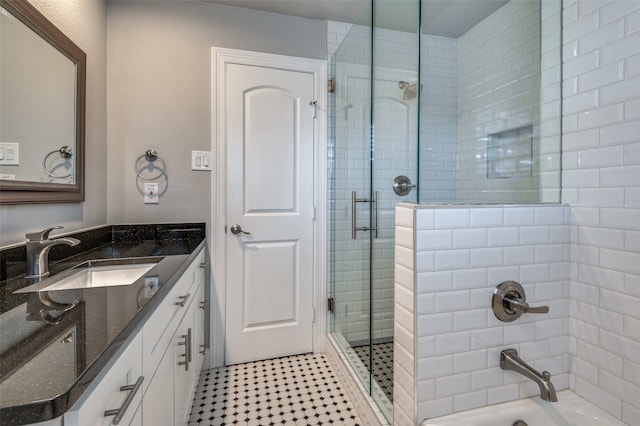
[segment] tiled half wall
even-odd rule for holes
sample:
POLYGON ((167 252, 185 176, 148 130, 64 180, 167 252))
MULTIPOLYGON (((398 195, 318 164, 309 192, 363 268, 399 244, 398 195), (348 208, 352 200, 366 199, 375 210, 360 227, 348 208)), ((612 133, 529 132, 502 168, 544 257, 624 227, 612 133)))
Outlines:
POLYGON ((394 425, 415 425, 425 419, 538 394, 538 385, 518 374, 501 370, 499 366, 500 351, 506 348, 516 348, 523 359, 539 370, 549 370, 557 390, 569 388, 569 259, 570 235, 568 207, 559 205, 511 206, 440 206, 401 204, 396 207, 395 266, 394 425), (492 294, 496 286, 506 280, 514 280, 522 283, 531 306, 548 305, 551 310, 546 314, 526 314, 512 323, 500 322, 491 311, 492 294))

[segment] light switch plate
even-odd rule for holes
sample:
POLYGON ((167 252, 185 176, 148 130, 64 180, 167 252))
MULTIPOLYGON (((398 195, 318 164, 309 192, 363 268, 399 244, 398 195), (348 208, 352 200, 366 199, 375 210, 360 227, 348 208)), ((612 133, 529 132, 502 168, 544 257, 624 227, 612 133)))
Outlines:
POLYGON ((19 143, 0 142, 0 165, 19 165, 19 143))
POLYGON ((212 151, 192 151, 192 161, 191 166, 192 170, 201 171, 208 170, 212 170, 212 151))
POLYGON ((144 204, 159 204, 159 196, 158 192, 159 184, 157 183, 144 183, 144 204))

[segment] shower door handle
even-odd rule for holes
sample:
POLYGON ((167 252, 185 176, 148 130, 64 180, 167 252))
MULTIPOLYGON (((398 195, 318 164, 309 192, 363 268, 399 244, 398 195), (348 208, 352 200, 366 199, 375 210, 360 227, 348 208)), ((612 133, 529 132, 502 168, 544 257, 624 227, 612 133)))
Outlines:
POLYGON ((378 225, 377 202, 377 192, 373 192, 371 200, 367 198, 356 198, 356 191, 352 191, 351 210, 351 217, 352 239, 356 239, 356 231, 367 231, 371 230, 374 231, 374 238, 378 238, 377 231, 378 225), (374 213, 373 223, 372 227, 364 226, 360 227, 356 226, 356 207, 357 203, 372 203, 374 207, 373 215, 374 213))

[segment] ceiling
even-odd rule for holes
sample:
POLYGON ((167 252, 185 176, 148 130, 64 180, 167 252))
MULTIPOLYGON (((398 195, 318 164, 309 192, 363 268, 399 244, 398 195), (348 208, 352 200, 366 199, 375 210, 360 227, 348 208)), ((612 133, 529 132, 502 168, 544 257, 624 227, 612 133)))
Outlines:
MULTIPOLYGON (((337 21, 355 23, 364 17, 370 14, 371 0, 199 0, 204 2, 215 3, 313 19, 337 21)), ((422 21, 423 33, 457 38, 461 35, 508 2, 510 0, 422 0, 422 21)), ((410 32, 415 32, 417 25, 417 0, 375 0, 376 26, 410 32)))

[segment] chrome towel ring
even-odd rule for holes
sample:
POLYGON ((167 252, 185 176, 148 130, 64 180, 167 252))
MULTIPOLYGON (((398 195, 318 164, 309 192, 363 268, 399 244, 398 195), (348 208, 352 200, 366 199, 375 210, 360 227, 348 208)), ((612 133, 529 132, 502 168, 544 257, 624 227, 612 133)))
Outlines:
POLYGON ((64 145, 60 149, 49 152, 44 158, 42 164, 43 169, 47 175, 53 178, 58 179, 63 179, 71 177, 73 172, 71 172, 65 175, 59 176, 61 175, 56 175, 47 167, 47 163, 50 157, 57 153, 61 156, 60 157, 66 160, 70 159, 73 155, 73 151, 70 146, 64 145))
POLYGON ((163 176, 167 177, 166 172, 166 164, 162 158, 158 155, 157 151, 151 149, 147 149, 145 153, 137 158, 134 167, 137 176, 143 180, 155 180, 163 176), (160 170, 157 176, 151 176, 147 177, 142 174, 145 169, 152 171, 156 169, 160 170), (162 167, 157 167, 155 164, 156 160, 160 162, 162 167), (144 159, 149 163, 145 165, 140 163, 144 159))

